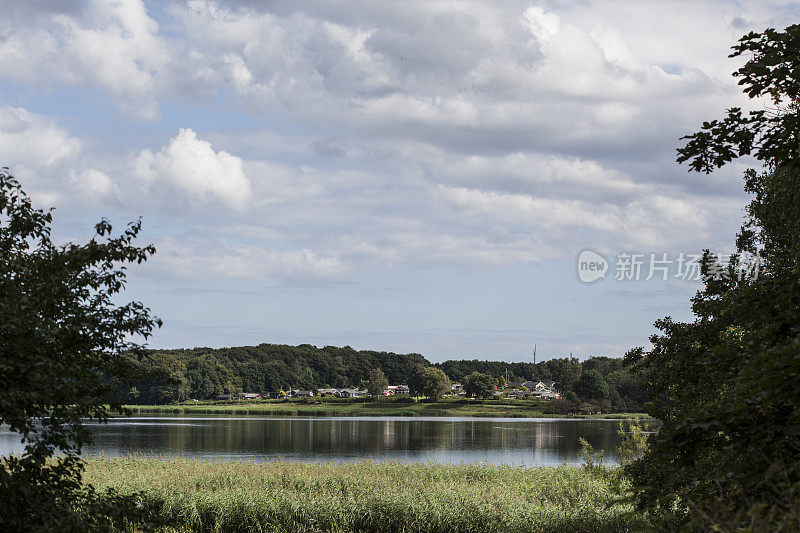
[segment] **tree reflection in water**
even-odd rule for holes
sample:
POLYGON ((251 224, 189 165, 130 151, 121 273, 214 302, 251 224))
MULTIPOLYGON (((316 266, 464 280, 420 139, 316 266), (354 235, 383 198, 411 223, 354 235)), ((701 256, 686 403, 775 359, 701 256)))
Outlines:
MULTIPOLYGON (((584 437, 595 449, 606 450, 606 457, 613 458, 618 441, 618 420, 550 419, 412 418, 328 418, 134 417, 92 427, 95 443, 88 451, 93 453, 101 452, 112 455, 134 453, 175 455, 184 457, 263 460, 281 458, 304 461, 365 459, 420 462, 549 465, 581 462, 579 438, 584 437)), ((18 451, 18 444, 10 432, 0 429, 0 450, 3 454, 18 451)))

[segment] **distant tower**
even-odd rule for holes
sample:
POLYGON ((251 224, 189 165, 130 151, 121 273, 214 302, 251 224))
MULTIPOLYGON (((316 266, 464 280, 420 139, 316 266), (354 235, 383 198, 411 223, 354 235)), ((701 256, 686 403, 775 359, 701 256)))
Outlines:
POLYGON ((536 363, 536 345, 535 343, 533 350, 533 358, 534 366, 536 363))

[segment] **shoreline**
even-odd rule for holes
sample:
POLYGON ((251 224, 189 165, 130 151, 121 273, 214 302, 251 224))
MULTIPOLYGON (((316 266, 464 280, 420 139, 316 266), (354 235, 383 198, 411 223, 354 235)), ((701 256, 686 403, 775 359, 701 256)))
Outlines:
POLYGON ((466 402, 462 401, 439 401, 434 403, 378 401, 341 402, 267 401, 243 403, 213 403, 154 405, 129 405, 125 406, 132 414, 177 415, 228 415, 249 416, 253 415, 283 417, 436 417, 459 418, 542 418, 623 420, 631 418, 642 420, 653 420, 650 416, 644 413, 610 413, 588 414, 546 412, 541 409, 546 406, 517 403, 466 402))

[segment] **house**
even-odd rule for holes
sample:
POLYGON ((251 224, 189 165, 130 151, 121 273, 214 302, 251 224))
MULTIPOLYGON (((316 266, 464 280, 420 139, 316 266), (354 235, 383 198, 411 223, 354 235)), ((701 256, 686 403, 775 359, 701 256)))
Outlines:
POLYGON ((321 388, 317 390, 317 391, 320 396, 328 396, 333 395, 333 396, 337 395, 338 390, 334 388, 321 388))
POLYGON ((537 381, 533 386, 534 390, 538 390, 553 391, 555 386, 555 381, 537 381))
POLYGON ((406 385, 390 385, 387 387, 388 395, 406 395, 410 393, 410 388, 406 385))
POLYGON ((297 398, 308 397, 312 397, 314 396, 314 392, 309 390, 295 390, 297 391, 293 391, 293 397, 297 398))
POLYGON ((562 399, 561 395, 557 392, 552 390, 537 390, 532 393, 533 397, 537 398, 546 399, 562 399))
POLYGON ((225 401, 233 399, 233 395, 229 394, 220 394, 215 397, 215 400, 221 401, 225 400, 225 401))
POLYGON ((558 392, 554 391, 546 391, 541 394, 541 397, 545 399, 562 399, 562 397, 558 392))
POLYGON ((245 399, 258 399, 262 398, 261 394, 257 393, 242 393, 241 397, 245 399))
POLYGON ((530 391, 554 391, 555 381, 518 381, 511 383, 506 387, 509 389, 518 389, 525 388, 530 391))
POLYGON ((461 383, 456 382, 452 382, 451 385, 451 394, 465 395, 465 392, 461 383))
POLYGON ((339 389, 336 396, 343 398, 357 398, 361 396, 360 391, 353 389, 346 388, 344 389, 339 389))

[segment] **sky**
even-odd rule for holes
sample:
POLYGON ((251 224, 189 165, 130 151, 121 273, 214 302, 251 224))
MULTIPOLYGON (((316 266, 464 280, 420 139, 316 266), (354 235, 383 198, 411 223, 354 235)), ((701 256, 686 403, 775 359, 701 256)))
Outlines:
POLYGON ((54 237, 63 242, 89 240, 94 223, 105 216, 118 229, 142 217, 141 244, 154 243, 158 253, 144 265, 130 269, 125 299, 140 300, 165 322, 149 343, 153 347, 213 347, 276 343, 325 345, 419 353, 436 362, 457 357, 530 362, 535 344, 538 360, 566 356, 621 356, 629 348, 646 345, 658 318, 691 319, 687 300, 702 284, 682 271, 678 260, 705 249, 730 253, 747 199, 741 189, 745 160, 707 176, 690 173, 674 161, 681 138, 732 106, 759 107, 744 97, 731 74, 743 60, 729 58, 730 48, 746 32, 788 26, 799 18, 797 2, 668 1, 304 1, 14 1, 0 0, 0 166, 8 166, 38 207, 54 207, 54 237), (588 249, 607 261, 605 274, 587 283, 577 258, 588 249), (644 259, 640 277, 631 273, 624 256, 644 259), (669 271, 650 270, 659 258, 669 271))

